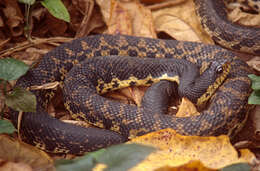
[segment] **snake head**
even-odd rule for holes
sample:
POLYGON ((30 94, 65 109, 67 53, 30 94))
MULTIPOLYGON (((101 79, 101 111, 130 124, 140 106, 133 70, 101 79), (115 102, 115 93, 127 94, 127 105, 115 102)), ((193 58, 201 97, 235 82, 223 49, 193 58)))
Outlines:
POLYGON ((203 75, 208 75, 209 79, 209 85, 205 92, 198 98, 197 102, 197 106, 200 106, 206 103, 212 96, 224 81, 227 77, 231 69, 231 64, 232 60, 230 59, 220 59, 222 60, 214 61, 212 62, 208 68, 208 69, 205 70, 201 77, 204 78, 203 75))

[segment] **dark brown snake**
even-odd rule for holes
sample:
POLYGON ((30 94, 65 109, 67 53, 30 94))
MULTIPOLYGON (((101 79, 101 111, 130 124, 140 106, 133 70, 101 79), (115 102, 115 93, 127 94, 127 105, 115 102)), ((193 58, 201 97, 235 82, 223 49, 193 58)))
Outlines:
MULTIPOLYGON (((37 66, 29 70, 27 74, 18 80, 16 86, 27 88, 37 85, 58 81, 65 86, 64 92, 71 95, 64 97, 66 106, 74 119, 87 121, 105 129, 93 128, 84 128, 63 122, 48 115, 45 111, 48 101, 54 94, 54 90, 37 90, 31 91, 37 96, 37 113, 23 113, 20 132, 24 141, 47 151, 57 153, 64 153, 81 154, 87 151, 91 151, 111 145, 126 141, 128 137, 141 135, 165 128, 171 128, 184 135, 198 135, 202 136, 226 134, 231 137, 240 130, 247 117, 247 99, 250 93, 250 81, 247 76, 250 72, 249 66, 244 62, 238 59, 234 53, 219 47, 200 43, 171 40, 152 39, 120 35, 96 35, 77 39, 56 48, 45 55, 37 66), (147 67, 149 72, 142 72, 138 74, 137 69, 131 69, 131 66, 139 65, 140 61, 136 62, 135 58, 122 60, 116 64, 112 63, 111 57, 103 58, 112 55, 145 58, 163 58, 159 60, 179 59, 191 62, 202 71, 217 61, 231 61, 230 69, 226 79, 210 99, 206 109, 200 112, 199 116, 183 117, 177 117, 156 113, 147 112, 145 108, 124 104, 107 99, 99 95, 97 91, 102 93, 102 89, 109 90, 111 86, 117 87, 125 79, 129 79, 125 83, 135 85, 138 80, 146 80, 148 86, 152 83, 156 73, 152 71, 155 67, 147 67), (64 81, 70 70, 69 77, 64 81), (126 72, 128 76, 121 76, 126 72), (87 62, 89 67, 84 66, 87 62), (115 73, 109 75, 105 73, 115 73)), ((247 33, 244 38, 244 27, 236 26, 227 22, 223 14, 225 14, 221 1, 211 1, 195 0, 198 13, 202 20, 204 28, 213 32, 213 40, 220 42, 224 41, 236 50, 244 50, 259 54, 259 37, 259 30, 251 28, 246 29, 247 33), (223 28, 225 32, 219 33, 223 28), (249 41, 241 40, 245 38, 249 41)), ((194 65, 181 63, 175 65, 177 69, 171 75, 180 78, 187 78, 179 73, 186 71, 185 66, 189 67, 194 65)), ((17 125, 17 112, 12 112, 12 122, 17 125)), ((162 66, 160 68, 169 62, 161 62, 162 66)), ((148 64, 144 63, 144 70, 148 64)))

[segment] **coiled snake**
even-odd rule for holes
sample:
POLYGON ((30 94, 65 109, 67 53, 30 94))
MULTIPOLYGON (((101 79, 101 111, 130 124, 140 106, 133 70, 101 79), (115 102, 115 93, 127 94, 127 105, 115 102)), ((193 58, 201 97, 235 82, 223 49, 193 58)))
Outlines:
MULTIPOLYGON (((250 93, 250 81, 247 76, 250 72, 248 65, 239 59, 231 52, 217 46, 207 45, 201 43, 143 38, 120 35, 96 35, 78 39, 60 46, 45 55, 37 66, 29 70, 27 74, 18 80, 16 85, 26 88, 37 85, 58 81, 64 85, 64 92, 71 95, 65 97, 65 105, 71 113, 73 118, 90 122, 95 125, 107 129, 91 128, 85 128, 62 122, 48 115, 45 111, 48 99, 54 95, 54 90, 36 90, 32 91, 37 97, 37 113, 25 113, 22 118, 20 133, 25 141, 49 152, 80 154, 118 143, 126 141, 129 136, 136 135, 142 135, 149 132, 165 128, 172 128, 183 135, 214 135, 227 134, 232 137, 240 128, 247 117, 246 113, 247 99, 250 93), (97 91, 107 90, 117 87, 123 79, 130 78, 123 84, 134 85, 140 80, 145 80, 145 84, 151 84, 156 76, 165 78, 161 72, 161 68, 166 68, 167 77, 172 76, 177 82, 188 78, 197 78, 196 73, 194 77, 180 74, 186 72, 187 68, 192 67, 190 74, 198 67, 210 84, 222 82, 223 72, 226 79, 211 98, 207 107, 198 116, 186 117, 177 117, 156 113, 150 113, 146 109, 109 100, 99 95, 97 91), (173 69, 165 65, 172 60, 187 62, 178 62, 173 69), (220 76, 215 72, 218 65, 225 66, 220 76), (142 63, 144 71, 129 67, 141 65, 142 61, 154 61, 142 63), (120 59, 113 56, 130 56, 120 59), (222 61, 230 61, 229 67, 225 68, 227 63, 222 61), (212 68, 208 73, 206 67, 212 68), (64 83, 65 75, 69 76, 64 83), (155 67, 158 71, 151 72, 155 67), (213 82, 218 78, 222 80, 213 82), (106 129, 117 131, 117 133, 106 129)), ((194 93, 187 87, 184 91, 191 92, 189 96, 194 103, 208 88, 203 88, 203 93, 199 88, 195 94, 196 98, 192 99, 194 93)), ((204 9, 205 5, 201 4, 203 0, 195 0, 200 15, 204 16, 204 12, 215 13, 204 9)), ((17 112, 12 112, 12 121, 17 125, 17 112)), ((204 83, 202 78, 195 87, 201 87, 204 83)), ((254 52, 259 53, 259 43, 257 48, 254 52)), ((204 26, 211 31, 212 27, 204 26)), ((205 4, 212 4, 208 0, 205 4)), ((181 82, 179 87, 184 87, 181 82)))

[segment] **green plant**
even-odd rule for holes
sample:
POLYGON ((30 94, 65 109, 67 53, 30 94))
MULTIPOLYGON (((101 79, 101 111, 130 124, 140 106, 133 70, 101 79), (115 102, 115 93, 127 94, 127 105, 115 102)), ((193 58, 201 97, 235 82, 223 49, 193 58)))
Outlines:
POLYGON ((35 112, 36 110, 36 97, 30 92, 24 89, 17 87, 15 88, 11 91, 7 91, 7 85, 10 81, 18 79, 20 77, 26 73, 29 68, 26 64, 22 62, 15 59, 10 58, 6 58, 4 59, 0 59, 0 83, 1 87, 4 87, 0 91, 0 95, 3 96, 4 102, 4 106, 2 110, 1 109, 0 128, 0 133, 12 133, 15 129, 9 121, 5 120, 3 120, 3 112, 6 106, 7 106, 17 111, 30 112, 35 112))
POLYGON ((257 76, 253 74, 251 74, 247 76, 251 79, 252 82, 252 86, 251 86, 253 90, 253 91, 250 96, 248 100, 248 103, 251 104, 260 104, 260 76, 257 76))
POLYGON ((61 0, 43 0, 39 1, 33 0, 17 0, 20 2, 25 4, 25 18, 26 24, 25 29, 26 35, 28 39, 31 39, 31 34, 30 36, 31 30, 31 10, 36 3, 40 3, 55 17, 59 19, 63 20, 67 22, 70 22, 70 16, 66 8, 62 2, 61 0))

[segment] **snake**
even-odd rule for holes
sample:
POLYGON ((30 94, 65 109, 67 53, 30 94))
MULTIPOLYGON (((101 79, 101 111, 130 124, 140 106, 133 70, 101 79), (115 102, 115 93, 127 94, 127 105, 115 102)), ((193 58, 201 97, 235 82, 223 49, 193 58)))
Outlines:
MULTIPOLYGON (((237 23, 232 23, 228 20, 227 15, 227 11, 225 7, 225 4, 223 0, 215 0, 217 1, 211 0, 208 1, 204 0, 194 0, 197 15, 200 21, 202 26, 206 32, 210 35, 213 41, 222 46, 229 49, 239 52, 243 52, 255 55, 260 55, 260 28, 255 27, 251 27, 235 24, 237 23)), ((256 1, 252 1, 252 4, 257 8, 259 4, 260 3, 256 1)))
MULTIPOLYGON (((225 134, 232 137, 242 128, 247 118, 248 108, 247 100, 251 92, 251 82, 247 75, 251 73, 250 67, 234 53, 219 46, 187 41, 168 40, 121 35, 113 35, 102 34, 83 37, 61 45, 44 55, 39 63, 32 68, 16 82, 16 86, 28 89, 37 97, 37 112, 25 112, 22 117, 19 132, 23 141, 51 153, 66 153, 79 155, 115 144, 125 142, 130 138, 166 128, 171 128, 182 135, 215 136, 225 134), (178 84, 178 90, 181 95, 186 96, 193 102, 199 105, 206 99, 207 103, 198 116, 178 117, 164 114, 164 109, 153 110, 128 104, 124 104, 110 99, 105 98, 101 95, 107 92, 121 87, 137 85, 150 85, 154 82, 147 94, 152 94, 159 84, 169 84, 169 80, 178 84), (59 82, 65 94, 64 99, 66 107, 74 119, 86 121, 97 127, 87 128, 60 121, 47 113, 46 108, 50 100, 57 92, 52 89, 31 90, 32 86, 42 85, 56 81, 59 82), (191 79, 195 79, 198 85, 193 84, 194 90, 184 84, 184 82, 191 79), (176 63, 171 66, 166 65, 169 63, 176 63)), ((204 27, 213 31, 217 25, 212 25, 211 18, 206 15, 223 15, 215 11, 223 8, 213 1, 195 0, 197 12, 204 22, 204 27), (207 4, 212 10, 206 9, 207 4)), ((237 48, 237 42, 218 33, 218 39, 225 41, 238 49, 246 49, 240 41, 241 48, 237 48)), ((253 41, 250 52, 259 53, 258 38, 253 41)), ((12 111, 10 117, 15 126, 18 122, 18 112, 12 111)), ((229 27, 225 27, 227 32, 232 32, 233 24, 229 27)), ((243 31, 234 31, 243 37, 243 31)), ((165 89, 159 89, 161 95, 165 89)), ((213 20, 223 19, 220 16, 213 20)), ((144 100, 144 104, 151 103, 144 100)), ((146 94, 144 99, 149 99, 146 94)), ((160 101, 157 105, 161 106, 160 101)))

